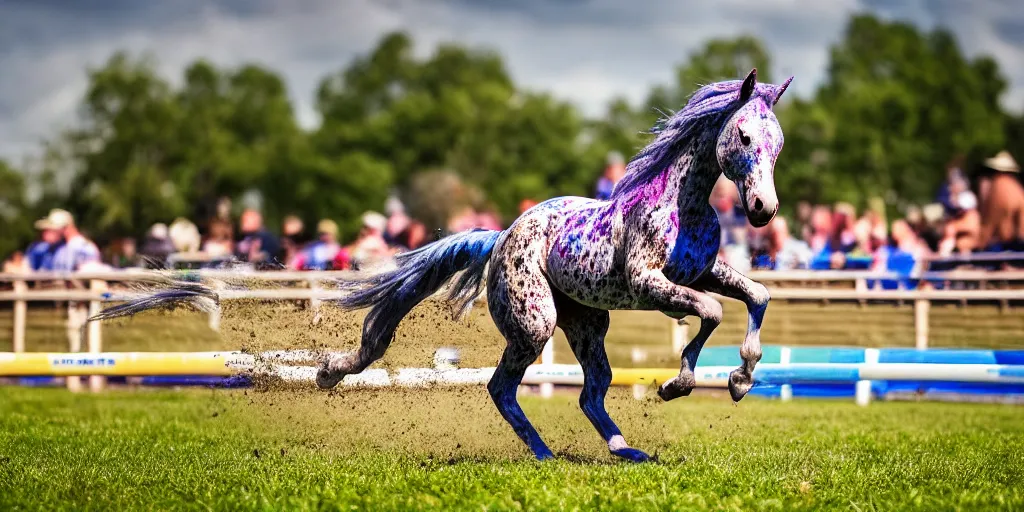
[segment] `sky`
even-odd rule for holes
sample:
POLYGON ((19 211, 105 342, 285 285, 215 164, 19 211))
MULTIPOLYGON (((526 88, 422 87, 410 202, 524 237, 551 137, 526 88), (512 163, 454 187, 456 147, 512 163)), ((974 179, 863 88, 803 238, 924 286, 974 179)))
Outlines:
POLYGON ((866 12, 911 22, 925 30, 940 25, 951 29, 968 55, 992 54, 1011 83, 1003 104, 1016 113, 1024 109, 1024 0, 716 0, 360 0, 104 0, 3 0, 0 4, 0 157, 16 163, 39 152, 39 142, 74 124, 86 83, 86 68, 100 66, 117 49, 153 55, 163 76, 177 83, 185 66, 199 56, 228 67, 251 61, 274 68, 285 77, 299 122, 309 129, 319 123, 312 99, 319 80, 372 49, 383 34, 400 29, 410 34, 424 57, 440 42, 457 42, 500 51, 516 83, 534 90, 546 90, 579 106, 588 115, 599 116, 610 98, 621 95, 637 103, 653 85, 671 82, 675 67, 709 38, 753 34, 764 41, 774 57, 774 76, 796 75, 791 92, 809 96, 824 76, 829 46, 838 40, 851 13, 866 12))

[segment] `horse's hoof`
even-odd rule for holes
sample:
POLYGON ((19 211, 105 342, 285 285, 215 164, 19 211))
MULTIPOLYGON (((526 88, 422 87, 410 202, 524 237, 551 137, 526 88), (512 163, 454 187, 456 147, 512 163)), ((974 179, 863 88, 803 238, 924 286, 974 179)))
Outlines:
POLYGON ((650 460, 650 457, 643 451, 633 448, 621 448, 623 449, 611 450, 611 454, 635 463, 641 463, 650 460))
POLYGON ((734 402, 738 402, 749 392, 753 385, 752 379, 738 370, 734 370, 730 375, 728 385, 730 394, 734 402))
POLYGON ((659 387, 657 395, 665 401, 669 401, 680 397, 690 395, 695 386, 695 382, 692 377, 686 381, 682 380, 677 376, 667 381, 659 387))
POLYGON ((342 379, 326 369, 321 369, 317 372, 316 381, 317 386, 321 389, 330 389, 336 386, 340 381, 342 379))
POLYGON ((537 460, 540 461, 550 460, 554 458, 553 452, 547 451, 542 451, 540 452, 535 452, 534 454, 537 460))

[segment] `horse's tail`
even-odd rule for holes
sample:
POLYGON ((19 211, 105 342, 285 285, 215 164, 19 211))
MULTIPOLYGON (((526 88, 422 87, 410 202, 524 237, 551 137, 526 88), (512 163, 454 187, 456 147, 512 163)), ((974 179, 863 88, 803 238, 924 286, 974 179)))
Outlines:
POLYGON ((345 311, 372 307, 365 320, 363 331, 364 343, 367 336, 390 340, 400 321, 418 304, 436 292, 458 273, 463 272, 450 289, 445 300, 449 305, 455 318, 459 318, 471 309, 473 302, 482 290, 484 272, 491 252, 500 235, 500 231, 475 230, 450 236, 413 251, 401 254, 397 258, 396 269, 359 280, 342 282, 341 287, 349 293, 334 302, 345 311))
POLYGON ((199 282, 155 276, 145 288, 164 288, 151 293, 146 292, 142 295, 114 306, 109 307, 88 318, 86 322, 99 321, 115 318, 134 315, 140 312, 152 309, 164 309, 177 307, 183 305, 189 305, 201 311, 212 312, 219 308, 219 295, 214 289, 199 282))

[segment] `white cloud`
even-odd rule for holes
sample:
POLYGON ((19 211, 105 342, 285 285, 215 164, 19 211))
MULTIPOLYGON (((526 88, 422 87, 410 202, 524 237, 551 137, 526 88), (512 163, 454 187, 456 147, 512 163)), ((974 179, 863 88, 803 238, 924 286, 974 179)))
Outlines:
MULTIPOLYGON (((36 150, 38 141, 73 123, 76 105, 86 85, 84 67, 100 65, 117 49, 153 53, 166 77, 179 81, 182 68, 194 58, 205 57, 223 66, 255 61, 279 71, 286 78, 300 122, 308 127, 318 123, 312 97, 320 79, 372 48, 382 34, 398 28, 410 32, 423 55, 443 40, 482 45, 501 51, 516 81, 530 88, 548 91, 578 104, 587 114, 600 114, 610 96, 623 95, 637 102, 653 84, 670 81, 674 66, 709 37, 752 33, 765 40, 774 56, 776 76, 795 74, 794 93, 808 94, 823 76, 829 45, 839 38, 848 14, 864 8, 855 1, 765 0, 756 3, 737 0, 697 3, 662 0, 640 4, 615 0, 490 2, 466 0, 315 0, 205 3, 195 0, 155 3, 115 1, 102 10, 90 10, 75 2, 38 1, 4 3, 0 16, 0 156, 16 158, 36 150)), ((939 23, 951 26, 968 52, 993 54, 1013 82, 1010 105, 1024 105, 1024 50, 998 33, 996 23, 1009 19, 1024 23, 1022 8, 1012 1, 936 2, 925 0, 896 4, 875 0, 867 7, 890 16, 909 19, 927 28, 939 23)))

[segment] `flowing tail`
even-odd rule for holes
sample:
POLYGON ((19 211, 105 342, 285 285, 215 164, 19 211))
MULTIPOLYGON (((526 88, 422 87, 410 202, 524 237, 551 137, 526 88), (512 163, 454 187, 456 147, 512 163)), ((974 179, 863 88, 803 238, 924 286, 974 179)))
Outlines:
POLYGON ((196 309, 208 313, 219 309, 219 297, 216 291, 210 287, 199 282, 171 278, 160 276, 153 276, 146 288, 164 288, 107 308, 87 319, 86 323, 134 315, 140 312, 152 309, 170 309, 183 305, 190 305, 196 309))
POLYGON ((317 383, 322 388, 331 388, 346 375, 360 372, 382 356, 387 349, 401 320, 418 304, 438 291, 458 273, 463 272, 449 290, 445 299, 456 320, 471 309, 473 302, 482 290, 484 273, 489 256, 501 234, 500 231, 475 230, 450 236, 413 251, 398 255, 396 269, 359 280, 340 283, 342 289, 349 292, 333 303, 345 310, 372 308, 365 318, 360 349, 357 354, 327 359, 318 374, 317 383))

